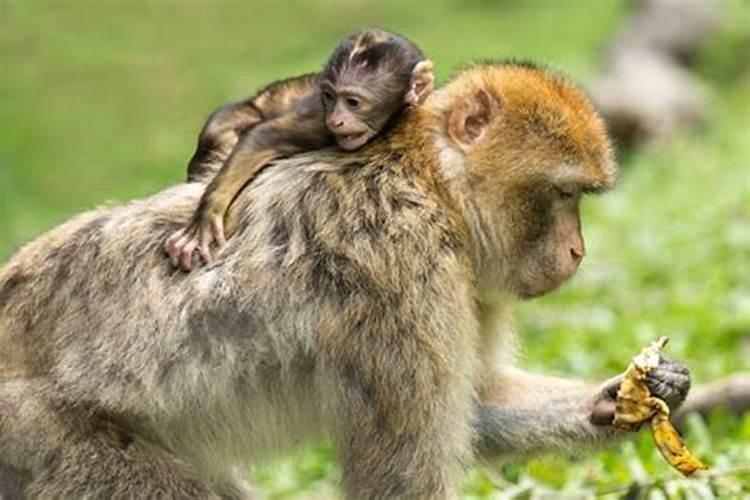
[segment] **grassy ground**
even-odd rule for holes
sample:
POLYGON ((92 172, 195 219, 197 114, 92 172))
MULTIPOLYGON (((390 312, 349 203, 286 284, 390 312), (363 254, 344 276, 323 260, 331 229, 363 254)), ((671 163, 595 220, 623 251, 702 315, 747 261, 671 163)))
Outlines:
MULTIPOLYGON (((322 0, 318 2, 223 1, 0 0, 0 262, 24 242, 74 213, 105 203, 144 195, 181 180, 201 122, 211 109, 275 78, 316 69, 339 38, 355 27, 374 23, 410 35, 433 58, 442 78, 458 65, 477 58, 520 57, 551 63, 583 83, 593 72, 600 47, 613 32, 624 9, 624 1, 468 1, 322 0)), ((743 26, 750 26, 750 8, 744 0, 728 0, 730 28, 712 43, 698 68, 716 94, 707 127, 684 134, 662 147, 641 151, 622 159, 623 175, 616 191, 586 203, 584 221, 589 253, 578 276, 560 292, 520 307, 518 317, 523 339, 522 364, 541 371, 602 380, 623 369, 631 354, 660 333, 672 336, 669 354, 690 364, 696 383, 750 368, 750 71, 737 65, 748 52, 743 26)), ((750 494, 750 476, 737 474, 711 481, 682 481, 662 463, 646 434, 615 449, 583 458, 555 457, 502 467, 491 464, 471 469, 465 482, 465 498, 532 498, 550 491, 573 498, 611 491, 610 498, 622 496, 619 486, 655 478, 662 493, 649 493, 649 498, 732 498, 750 494)), ((323 446, 250 472, 268 498, 329 497, 337 474, 329 447, 323 446)), ((750 465, 750 416, 740 421, 720 414, 705 422, 693 418, 687 430, 688 443, 714 467, 750 465)))

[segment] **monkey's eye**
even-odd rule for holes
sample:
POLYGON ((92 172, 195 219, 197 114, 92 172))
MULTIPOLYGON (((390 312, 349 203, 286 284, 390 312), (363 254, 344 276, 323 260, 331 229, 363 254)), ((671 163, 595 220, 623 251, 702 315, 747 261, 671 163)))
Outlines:
POLYGON ((346 100, 346 104, 352 109, 356 109, 360 106, 361 102, 358 98, 354 97, 348 97, 346 100))
POLYGON ((566 188, 556 187, 555 189, 559 198, 564 199, 562 200, 572 199, 576 194, 575 190, 571 188, 566 188))
POLYGON ((335 101, 335 96, 329 91, 323 91, 322 95, 324 102, 329 103, 335 101))

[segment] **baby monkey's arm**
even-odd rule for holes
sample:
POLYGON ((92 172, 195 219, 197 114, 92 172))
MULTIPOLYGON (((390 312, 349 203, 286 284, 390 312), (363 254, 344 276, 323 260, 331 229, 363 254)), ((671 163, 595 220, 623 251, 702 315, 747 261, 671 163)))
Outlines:
POLYGON ((223 105, 212 113, 206 121, 198 137, 197 148, 188 165, 188 181, 207 181, 224 165, 231 152, 242 136, 261 123, 285 113, 304 97, 318 89, 318 74, 307 74, 272 83, 253 96, 237 102, 233 102, 223 105))
POLYGON ((242 101, 226 104, 211 114, 200 133, 196 150, 188 165, 188 181, 205 181, 223 165, 240 138, 242 134, 263 122, 262 112, 254 105, 255 98, 250 98, 242 101))
POLYGON ((318 149, 332 144, 332 139, 322 120, 322 111, 316 112, 296 109, 273 119, 263 122, 241 137, 225 164, 206 189, 190 224, 185 228, 175 233, 167 240, 165 247, 173 265, 187 271, 193 268, 193 253, 196 248, 205 262, 210 263, 213 259, 212 246, 222 247, 225 243, 224 219, 228 209, 234 199, 244 186, 253 180, 266 164, 275 159, 310 150, 318 149))

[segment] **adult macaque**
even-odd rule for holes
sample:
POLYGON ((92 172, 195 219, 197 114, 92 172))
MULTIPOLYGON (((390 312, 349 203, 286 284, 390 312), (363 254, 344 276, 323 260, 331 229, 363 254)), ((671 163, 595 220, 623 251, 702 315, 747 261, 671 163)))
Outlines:
MULTIPOLYGON (((598 443, 622 433, 611 427, 613 382, 599 386, 526 374, 512 367, 510 313, 514 301, 550 292, 575 272, 585 252, 577 208, 583 194, 610 188, 616 172, 603 124, 581 92, 561 77, 527 64, 480 64, 464 71, 420 106, 406 111, 389 132, 359 152, 322 151, 293 157, 271 165, 239 195, 231 209, 239 222, 235 236, 214 263, 189 274, 177 272, 162 257, 160 239, 188 221, 202 191, 198 183, 177 186, 150 198, 81 215, 27 245, 0 270, 0 465, 20 480, 31 497, 241 497, 249 493, 234 468, 288 446, 330 435, 337 451, 346 498, 456 499, 461 469, 471 461, 477 441, 483 453, 513 456, 598 443)), ((689 378, 669 364, 654 373, 653 393, 678 405, 689 378)))
POLYGON ((231 153, 219 172, 208 185, 194 216, 187 227, 176 232, 166 241, 165 248, 174 266, 190 271, 193 266, 193 253, 196 247, 205 262, 212 262, 214 249, 225 244, 224 218, 231 203, 243 186, 252 181, 261 169, 274 159, 338 144, 343 150, 352 151, 362 147, 391 122, 404 107, 418 105, 432 92, 434 80, 433 67, 414 43, 400 36, 378 29, 366 29, 349 36, 337 47, 320 73, 305 75, 271 84, 255 96, 240 102, 225 105, 211 115, 200 134, 198 148, 188 168, 189 177, 199 177, 214 164, 231 153))

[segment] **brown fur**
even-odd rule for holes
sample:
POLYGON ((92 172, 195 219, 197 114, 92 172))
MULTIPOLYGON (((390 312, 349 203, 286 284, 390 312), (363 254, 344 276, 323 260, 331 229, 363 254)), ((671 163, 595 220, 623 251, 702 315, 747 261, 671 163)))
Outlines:
POLYGON ((199 137, 197 150, 188 167, 189 179, 209 179, 218 166, 222 167, 208 185, 190 223, 170 236, 164 245, 173 265, 187 271, 193 269, 193 253, 197 249, 205 263, 211 263, 215 251, 226 243, 225 218, 230 205, 243 186, 253 181, 262 168, 273 160, 338 144, 343 149, 351 151, 359 148, 382 131, 406 105, 419 105, 432 90, 434 79, 431 62, 426 60, 415 44, 403 37, 379 29, 365 29, 351 35, 339 44, 320 73, 287 79, 270 85, 254 97, 222 106, 210 116, 199 137))
MULTIPOLYGON (((202 184, 183 184, 141 200, 81 215, 25 246, 0 271, 0 353, 14 352, 0 362, 0 467, 17 473, 31 497, 238 497, 248 494, 234 467, 329 434, 338 452, 347 498, 456 498, 460 470, 471 460, 475 443, 484 454, 512 456, 602 441, 615 434, 610 426, 594 426, 589 419, 601 389, 591 385, 530 375, 512 368, 511 308, 525 282, 540 279, 539 294, 565 280, 576 267, 556 268, 560 247, 577 241, 578 227, 566 225, 575 200, 564 198, 561 211, 525 212, 518 196, 561 176, 581 182, 570 189, 603 189, 611 183, 614 171, 602 125, 580 91, 560 78, 537 69, 511 64, 486 65, 464 71, 420 108, 408 110, 390 133, 355 153, 320 151, 277 162, 265 170, 232 205, 239 222, 236 234, 213 264, 189 274, 177 273, 161 256, 160 240, 189 218, 202 192, 202 184), (524 219, 530 212, 549 216, 546 221, 524 219), (460 141, 456 143, 445 130, 449 122, 460 141)), ((556 203, 545 189, 533 205, 556 203)))

